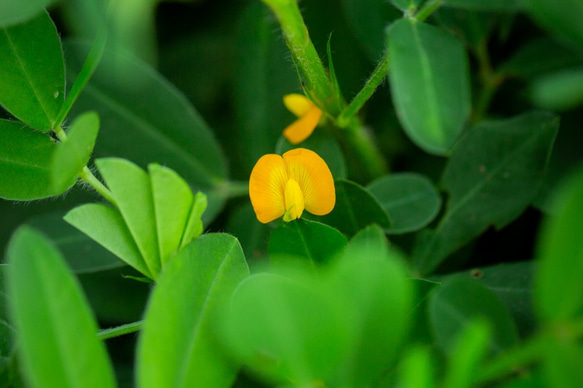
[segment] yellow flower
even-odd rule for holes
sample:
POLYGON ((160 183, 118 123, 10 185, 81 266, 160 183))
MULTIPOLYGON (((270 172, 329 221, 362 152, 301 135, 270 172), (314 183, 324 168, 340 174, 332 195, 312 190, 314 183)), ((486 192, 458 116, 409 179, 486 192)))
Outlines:
POLYGON ((304 210, 316 215, 325 215, 333 210, 335 203, 335 189, 332 175, 325 161, 317 154, 309 149, 297 148, 280 155, 268 154, 261 157, 252 170, 249 183, 249 193, 252 205, 259 221, 263 223, 267 223, 281 217, 287 222, 300 218, 304 210))
POLYGON ((289 94, 284 96, 283 101, 288 110, 299 118, 283 130, 283 136, 292 144, 297 144, 308 138, 312 133, 319 122, 323 112, 306 97, 300 94, 289 94))

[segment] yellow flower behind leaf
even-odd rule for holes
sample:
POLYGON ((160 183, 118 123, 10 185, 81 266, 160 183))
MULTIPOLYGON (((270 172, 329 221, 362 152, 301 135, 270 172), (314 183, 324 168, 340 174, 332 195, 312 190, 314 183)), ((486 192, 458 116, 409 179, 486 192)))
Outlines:
POLYGON ((284 96, 283 101, 288 110, 299 118, 283 130, 283 136, 292 144, 297 144, 308 138, 312 133, 319 122, 323 112, 306 97, 300 94, 289 94, 284 96))
POLYGON ((259 221, 263 223, 268 223, 283 216, 285 222, 300 218, 304 210, 316 215, 325 215, 333 210, 335 203, 335 189, 332 175, 325 161, 316 153, 308 149, 298 148, 287 152, 282 155, 268 154, 261 157, 252 170, 249 183, 249 193, 252 205, 259 221))

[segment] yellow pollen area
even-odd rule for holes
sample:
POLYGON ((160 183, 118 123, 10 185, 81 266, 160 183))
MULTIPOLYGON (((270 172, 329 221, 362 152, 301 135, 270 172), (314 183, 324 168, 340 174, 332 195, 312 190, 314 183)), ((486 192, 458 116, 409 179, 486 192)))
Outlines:
POLYGON ((283 218, 285 222, 300 218, 303 212, 304 208, 304 196, 298 183, 293 179, 289 179, 286 184, 285 189, 285 207, 286 211, 283 218))

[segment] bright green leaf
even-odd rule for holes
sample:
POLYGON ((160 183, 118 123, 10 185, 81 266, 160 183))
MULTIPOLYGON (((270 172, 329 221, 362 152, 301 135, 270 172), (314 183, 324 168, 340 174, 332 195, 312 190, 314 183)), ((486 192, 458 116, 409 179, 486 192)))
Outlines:
POLYGON ((427 178, 421 175, 413 173, 402 173, 398 174, 392 174, 378 179, 367 186, 368 190, 379 202, 392 221, 392 226, 386 232, 393 234, 405 233, 415 231, 424 227, 436 217, 441 207, 441 198, 431 181, 427 178))
POLYGON ((431 388, 435 387, 435 374, 434 370, 435 360, 432 359, 431 354, 427 348, 416 347, 407 352, 400 370, 399 385, 397 386, 404 388, 431 388))
POLYGON ((13 115, 32 127, 44 131, 51 130, 64 100, 65 88, 65 73, 61 44, 58 33, 49 15, 44 11, 39 16, 22 24, 0 29, 0 66, 2 73, 0 80, 0 104, 13 115))
POLYGON ((548 387, 578 387, 583 385, 583 371, 580 366, 583 365, 583 348, 580 343, 561 341, 549 341, 544 352, 544 359, 543 370, 545 379, 548 387))
POLYGON ((310 217, 327 224, 339 230, 347 236, 352 236, 362 229, 371 224, 375 223, 385 229, 391 228, 391 222, 387 214, 375 198, 365 189, 356 183, 345 180, 335 180, 336 196, 336 202, 334 210, 327 215, 320 217, 310 217))
POLYGON ((124 159, 108 158, 95 160, 95 163, 104 179, 114 198, 125 223, 133 238, 151 274, 155 280, 161 268, 161 264, 158 243, 155 212, 151 180, 147 173, 134 164, 124 159))
POLYGON ((533 199, 544 174, 548 159, 558 130, 559 122, 555 115, 545 112, 535 111, 505 120, 480 123, 474 126, 462 140, 457 144, 443 173, 442 184, 450 195, 446 212, 435 230, 421 233, 413 253, 413 259, 418 269, 425 274, 435 269, 444 259, 492 225, 499 229, 503 227, 520 215, 533 199))
POLYGON ((483 319, 490 325, 492 335, 488 345, 489 352, 497 354, 515 345, 518 341, 517 331, 513 320, 509 312, 499 299, 489 290, 474 280, 458 277, 444 282, 441 288, 431 294, 429 306, 429 317, 437 343, 444 352, 451 353, 459 335, 465 330, 472 321, 478 318, 483 319))
POLYGON ((24 22, 44 12, 44 8, 57 0, 29 0, 25 1, 19 0, 3 0, 0 3, 0 28, 24 22))
POLYGON ((249 274, 244 255, 236 238, 225 234, 207 234, 194 241, 168 263, 155 288, 147 308, 143 329, 138 345, 137 377, 140 387, 170 387, 174 388, 189 387, 230 387, 237 373, 238 365, 224 355, 214 333, 218 311, 229 302, 231 295, 237 284, 249 274))
POLYGON ((64 218, 67 222, 97 242, 129 265, 148 277, 153 278, 133 238, 120 213, 116 210, 101 204, 87 204, 75 208, 68 212, 64 218))
POLYGON ((583 104, 583 67, 578 67, 555 72, 538 78, 534 80, 531 85, 531 98, 535 105, 540 107, 557 111, 571 109, 583 104))
POLYGON ((53 188, 55 192, 63 192, 76 183, 79 175, 88 162, 93 151, 99 128, 99 117, 93 112, 88 112, 76 118, 67 134, 67 138, 57 145, 52 158, 51 165, 51 180, 53 188))
MULTIPOLYGON (((154 70, 136 58, 120 53, 106 51, 98 68, 73 107, 72 113, 95 109, 101 118, 101 128, 96 147, 96 155, 113 156, 126 158, 144 168, 153 161, 173 169, 191 185, 194 191, 203 190, 209 196, 209 208, 206 216, 214 216, 221 210, 224 203, 223 187, 227 175, 225 158, 213 134, 196 111, 179 91, 154 70), (129 73, 124 72, 120 74, 119 69, 128 69, 129 73)), ((72 78, 76 77, 88 51, 87 45, 70 43, 66 45, 68 77, 72 78)))
POLYGON ((462 132, 470 111, 470 94, 468 65, 465 51, 462 44, 449 33, 427 24, 406 19, 401 19, 391 25, 387 32, 387 41, 391 65, 389 76, 392 94, 398 116, 408 136, 420 147, 427 152, 440 155, 446 154, 462 132))
POLYGON ((302 219, 289 222, 284 222, 272 232, 268 247, 270 259, 275 263, 282 260, 295 259, 313 266, 328 263, 344 249, 347 243, 347 239, 337 230, 327 225, 317 222, 302 219))
POLYGON ((556 216, 545 219, 541 232, 537 252, 538 267, 535 288, 535 303, 536 311, 542 320, 565 320, 581 316, 583 312, 583 284, 581 280, 583 276, 583 241, 580 233, 583 228, 583 173, 580 168, 562 187, 555 199, 557 210, 556 216))
POLYGON ((207 197, 203 192, 198 192, 194 197, 192 207, 191 207, 188 220, 183 232, 180 245, 180 250, 184 247, 203 232, 203 225, 202 216, 205 211, 207 207, 207 197))
POLYGON ((50 165, 52 155, 57 145, 45 134, 34 131, 20 123, 14 121, 0 120, 0 135, 3 139, 0 143, 0 198, 15 200, 31 200, 49 197, 60 193, 52 190, 50 165))
POLYGON ((97 337, 97 325, 91 313, 80 286, 67 268, 60 254, 47 239, 29 227, 22 227, 15 232, 8 249, 8 258, 11 265, 8 274, 8 289, 11 299, 10 310, 18 335, 17 339, 20 347, 21 362, 25 372, 25 377, 31 387, 74 387, 81 388, 96 387, 103 388, 116 386, 112 368, 104 345, 97 337))

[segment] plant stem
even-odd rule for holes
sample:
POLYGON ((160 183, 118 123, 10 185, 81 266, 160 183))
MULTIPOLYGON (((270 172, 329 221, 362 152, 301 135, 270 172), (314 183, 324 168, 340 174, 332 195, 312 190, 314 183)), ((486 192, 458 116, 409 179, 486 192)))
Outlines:
POLYGON ((107 187, 100 182, 92 173, 87 166, 85 166, 79 176, 82 179, 89 184, 100 194, 112 204, 117 207, 116 202, 112 194, 107 187))
POLYGON ((337 120, 337 125, 341 127, 346 127, 349 123, 352 117, 356 116, 362 107, 368 100, 376 90, 376 89, 384 80, 389 70, 389 59, 388 52, 385 52, 383 57, 375 69, 372 74, 358 94, 353 99, 340 115, 337 120))
POLYGON ((247 196, 249 192, 249 185, 248 181, 240 182, 242 181, 229 181, 227 187, 227 197, 230 198, 235 198, 243 196, 247 196))
POLYGON ((143 325, 143 320, 119 326, 107 329, 100 330, 97 334, 100 339, 104 340, 121 336, 122 335, 133 333, 139 331, 143 325))
POLYGON ((495 72, 492 67, 485 39, 477 47, 475 53, 479 66, 479 72, 482 88, 480 93, 477 98, 470 122, 474 123, 483 119, 489 107, 494 95, 504 80, 504 76, 495 72))
POLYGON ((424 21, 440 7, 442 3, 442 0, 428 0, 424 5, 413 17, 418 21, 424 21))

